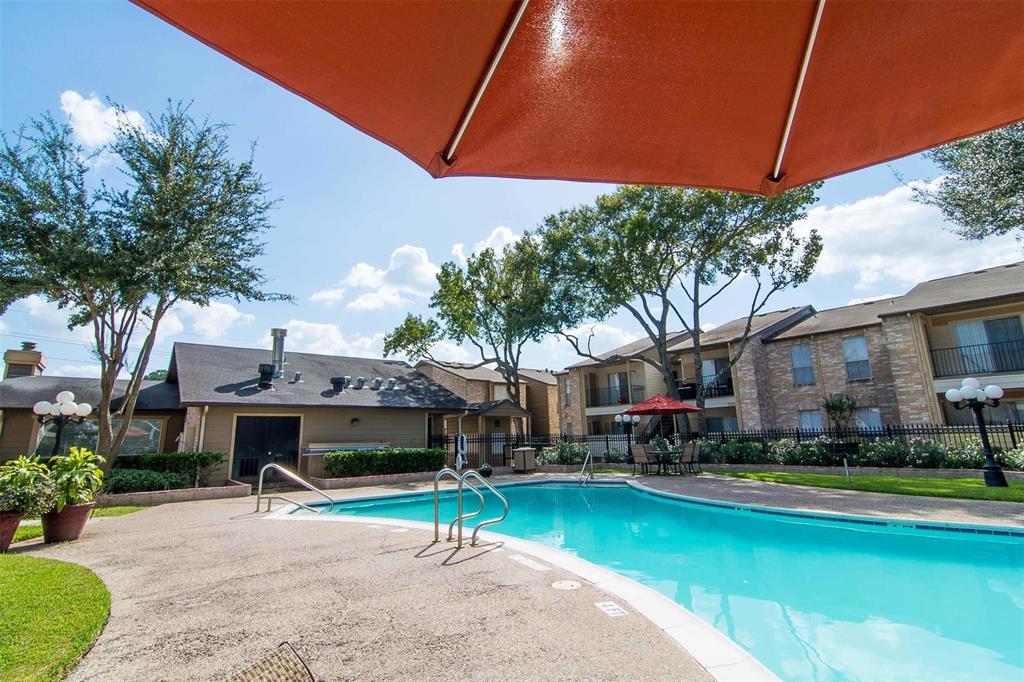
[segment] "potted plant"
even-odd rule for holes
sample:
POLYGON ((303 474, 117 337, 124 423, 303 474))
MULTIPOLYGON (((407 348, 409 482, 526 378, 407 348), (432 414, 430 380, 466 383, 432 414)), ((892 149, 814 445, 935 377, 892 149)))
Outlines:
POLYGON ((38 457, 30 458, 23 456, 0 466, 0 552, 5 552, 9 547, 18 526, 23 516, 37 516, 53 508, 57 498, 56 487, 49 477, 46 465, 41 462, 38 457))
POLYGON ((482 477, 487 478, 491 476, 493 472, 493 470, 490 464, 484 463, 479 467, 478 472, 482 477))
POLYGON ((93 498, 102 485, 103 473, 100 466, 105 460, 88 449, 71 447, 67 456, 58 456, 51 458, 49 465, 52 479, 56 486, 58 495, 56 504, 50 512, 42 515, 43 540, 48 543, 76 540, 80 537, 91 512, 95 504, 93 498))

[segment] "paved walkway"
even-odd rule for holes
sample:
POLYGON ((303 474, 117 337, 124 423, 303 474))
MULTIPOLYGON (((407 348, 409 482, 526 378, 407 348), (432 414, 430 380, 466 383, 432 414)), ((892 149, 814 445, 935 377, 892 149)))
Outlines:
POLYGON ((951 523, 1024 527, 1024 504, 1019 503, 970 500, 864 492, 790 485, 712 475, 696 476, 659 476, 637 477, 637 481, 652 488, 687 496, 746 504, 840 514, 922 520, 951 523))
MULTIPOLYGON (((87 565, 103 579, 113 595, 111 619, 94 647, 71 676, 70 680, 218 680, 268 653, 282 641, 289 640, 323 680, 710 680, 706 672, 657 626, 631 610, 626 617, 611 618, 594 605, 612 598, 586 582, 576 591, 553 590, 552 582, 576 577, 558 569, 539 571, 512 559, 513 551, 469 547, 455 554, 449 545, 431 546, 432 534, 423 531, 372 527, 352 523, 281 522, 252 516, 253 499, 232 499, 164 505, 89 525, 81 541, 53 546, 25 542, 13 550, 87 565)), ((331 492, 338 498, 394 490, 379 488, 331 492)))

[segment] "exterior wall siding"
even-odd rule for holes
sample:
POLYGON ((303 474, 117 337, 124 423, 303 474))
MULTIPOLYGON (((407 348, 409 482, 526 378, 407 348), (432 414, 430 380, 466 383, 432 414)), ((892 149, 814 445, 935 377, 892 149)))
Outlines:
POLYGON ((882 324, 891 370, 892 384, 891 389, 895 398, 895 414, 892 420, 907 423, 943 423, 943 416, 937 399, 932 377, 932 371, 923 314, 912 314, 885 317, 882 324))
POLYGON ((35 417, 30 410, 9 409, 3 411, 3 426, 0 435, 0 460, 12 459, 22 455, 31 454, 30 449, 35 443, 35 436, 37 424, 35 417))
POLYGON ((586 432, 586 424, 584 412, 584 399, 582 382, 583 368, 570 368, 566 373, 557 375, 558 380, 557 397, 559 408, 559 432, 567 434, 578 434, 586 432), (565 382, 568 378, 568 390, 567 392, 565 382))

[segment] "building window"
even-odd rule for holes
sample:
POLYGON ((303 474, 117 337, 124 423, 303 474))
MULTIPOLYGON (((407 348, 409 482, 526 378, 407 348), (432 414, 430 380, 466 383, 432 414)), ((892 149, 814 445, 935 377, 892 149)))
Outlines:
POLYGON ((706 428, 707 432, 725 432, 738 431, 738 421, 736 417, 732 416, 720 416, 716 417, 706 417, 706 428))
POLYGON ((1011 404, 1010 419, 1015 422, 1024 423, 1024 401, 1016 401, 1011 404))
POLYGON ((799 429, 802 431, 822 431, 824 428, 821 412, 816 409, 812 410, 800 410, 798 414, 799 418, 799 429))
POLYGON ((861 380, 870 379, 872 375, 868 358, 868 350, 865 337, 863 335, 844 338, 842 344, 848 380, 861 380))
MULTIPOLYGON (((133 419, 119 455, 155 454, 161 452, 162 419, 133 419)), ((69 447, 84 447, 95 451, 98 440, 98 423, 94 420, 87 420, 80 424, 70 422, 64 427, 61 440, 61 454, 66 454, 69 447)), ((41 429, 39 441, 34 454, 49 456, 54 445, 55 433, 52 422, 47 422, 41 429)), ((112 425, 115 437, 120 425, 120 420, 113 420, 112 425)))
POLYGON ((980 374, 1020 370, 1024 354, 1024 330, 1019 316, 952 324, 962 365, 960 374, 980 374))
POLYGON ((564 406, 568 407, 572 405, 572 398, 570 378, 566 377, 562 380, 563 388, 564 402, 564 406))
POLYGON ((791 346, 790 351, 794 385, 798 386, 815 385, 815 377, 812 362, 812 352, 809 344, 800 344, 791 346))
POLYGON ((874 407, 866 407, 864 408, 858 408, 855 414, 859 429, 882 429, 883 427, 879 409, 874 407))
POLYGON ((728 358, 715 358, 711 359, 702 359, 702 383, 706 386, 723 386, 727 384, 730 378, 729 372, 725 371, 728 366, 729 362, 728 358))

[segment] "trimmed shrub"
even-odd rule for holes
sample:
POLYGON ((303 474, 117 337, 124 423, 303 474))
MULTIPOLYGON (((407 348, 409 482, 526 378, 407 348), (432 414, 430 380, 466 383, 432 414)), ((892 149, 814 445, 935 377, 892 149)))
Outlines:
POLYGON ((788 465, 819 466, 834 466, 838 459, 841 463, 841 457, 830 451, 830 442, 824 438, 818 438, 810 441, 797 441, 793 439, 780 439, 769 444, 768 463, 788 465))
MULTIPOLYGON (((762 442, 758 441, 745 441, 732 439, 720 445, 715 455, 717 462, 731 464, 770 464, 762 442)), ((702 445, 701 454, 701 459, 705 459, 705 453, 702 445)))
POLYGON ((948 448, 945 459, 942 463, 942 468, 959 469, 979 469, 983 467, 984 463, 984 453, 980 441, 976 439, 963 442, 948 448))
POLYGON ((603 456, 603 461, 606 463, 624 463, 628 460, 626 454, 620 450, 615 448, 611 448, 605 452, 603 456))
POLYGON ((547 447, 538 456, 539 463, 546 465, 582 465, 589 451, 589 445, 586 443, 571 443, 562 441, 558 441, 547 447))
POLYGON ((895 467, 901 465, 909 465, 910 449, 900 440, 883 438, 873 442, 865 443, 860 446, 859 454, 849 463, 855 463, 856 466, 883 467, 895 467))
POLYGON ((213 467, 226 461, 227 457, 223 452, 175 452, 155 454, 133 455, 120 455, 114 462, 113 469, 145 470, 166 473, 176 473, 185 476, 189 481, 191 486, 207 486, 209 472, 213 467))
POLYGON ((933 441, 920 438, 911 439, 909 451, 907 458, 907 465, 913 468, 940 468, 947 455, 946 448, 942 445, 933 441))
POLYGON ((104 483, 104 492, 111 494, 158 491, 179 489, 191 487, 191 483, 185 474, 173 472, 163 472, 141 469, 115 469, 110 472, 104 483))
POLYGON ((445 467, 447 463, 447 452, 444 448, 424 449, 411 449, 392 448, 380 450, 352 451, 337 451, 326 453, 324 457, 324 468, 331 477, 351 477, 435 471, 445 467))
POLYGON ((1004 453, 999 458, 1005 468, 1020 471, 1024 471, 1024 442, 1015 448, 1004 453))

